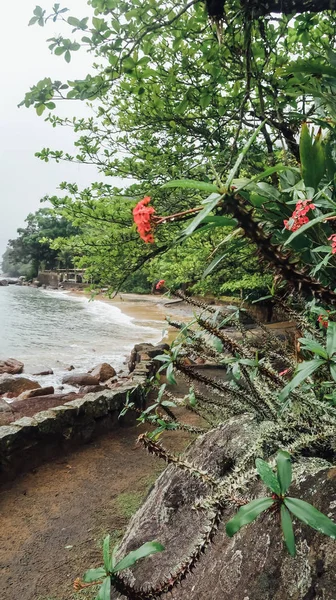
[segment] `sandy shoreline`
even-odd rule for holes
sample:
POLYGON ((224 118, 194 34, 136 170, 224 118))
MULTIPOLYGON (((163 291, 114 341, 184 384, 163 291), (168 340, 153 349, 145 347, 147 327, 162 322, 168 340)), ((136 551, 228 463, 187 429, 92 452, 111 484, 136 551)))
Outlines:
MULTIPOLYGON (((98 301, 113 305, 121 310, 121 312, 132 318, 138 325, 149 325, 154 321, 162 324, 162 331, 167 331, 167 335, 163 336, 163 341, 172 341, 176 335, 177 329, 170 327, 165 319, 167 316, 184 322, 190 320, 193 316, 193 308, 185 302, 167 298, 168 297, 162 295, 146 294, 118 293, 114 298, 110 298, 104 294, 100 294, 96 295, 93 301, 98 301)), ((82 290, 72 290, 70 295, 83 296, 90 299, 92 293, 82 290)))

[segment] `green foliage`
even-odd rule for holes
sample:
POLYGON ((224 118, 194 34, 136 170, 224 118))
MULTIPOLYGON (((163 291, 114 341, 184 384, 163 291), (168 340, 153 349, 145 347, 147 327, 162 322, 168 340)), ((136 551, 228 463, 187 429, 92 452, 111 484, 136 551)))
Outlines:
MULTIPOLYGON (((158 552, 162 552, 165 548, 159 543, 154 541, 145 543, 136 550, 129 552, 124 558, 117 562, 116 557, 118 548, 116 546, 111 553, 110 546, 110 537, 108 534, 103 541, 103 556, 104 566, 94 569, 89 569, 84 575, 83 580, 85 584, 90 584, 94 585, 101 583, 96 600, 110 600, 111 592, 111 587, 116 579, 118 573, 132 566, 140 560, 158 552)), ((77 581, 77 588, 81 590, 82 584, 77 581)))
POLYGON ((285 497, 292 479, 291 462, 289 452, 279 451, 277 455, 277 480, 275 477, 272 470, 266 462, 259 459, 256 460, 256 467, 259 474, 266 485, 271 489, 273 493, 272 497, 253 500, 246 505, 241 507, 235 516, 226 525, 226 532, 230 538, 244 526, 252 522, 263 512, 269 510, 273 505, 281 515, 281 525, 286 546, 289 552, 294 557, 296 553, 294 533, 291 519, 290 512, 306 524, 322 533, 336 539, 336 524, 332 520, 308 503, 296 498, 285 497))
POLYGON ((331 378, 336 382, 336 323, 329 320, 325 342, 326 346, 322 346, 322 344, 313 339, 300 338, 299 341, 302 345, 302 349, 307 354, 312 354, 316 357, 311 360, 302 362, 298 366, 295 376, 284 388, 281 392, 279 398, 282 400, 286 399, 291 392, 315 373, 327 366, 330 371, 331 378))
POLYGON ((226 526, 226 532, 229 537, 232 537, 236 533, 244 526, 250 523, 256 519, 261 513, 268 509, 274 504, 274 500, 271 498, 260 498, 252 501, 245 506, 241 507, 235 517, 228 522, 226 526))
MULTIPOLYGON (((153 196, 157 214, 166 215, 193 208, 203 201, 205 192, 222 195, 232 182, 247 203, 256 209, 258 218, 274 231, 275 243, 286 240, 287 233, 281 233, 284 219, 290 215, 292 201, 306 196, 312 188, 327 183, 323 165, 327 166, 327 174, 335 170, 333 158, 334 137, 332 127, 320 110, 312 111, 311 98, 317 95, 325 101, 325 91, 315 74, 325 72, 323 63, 311 76, 307 69, 286 78, 282 72, 290 56, 316 64, 318 55, 332 57, 329 50, 334 34, 333 23, 322 14, 309 19, 299 14, 291 22, 288 15, 279 15, 276 25, 270 16, 247 24, 231 3, 225 4, 224 29, 225 43, 218 44, 214 29, 200 3, 181 6, 170 0, 163 5, 150 2, 99 2, 93 2, 94 15, 85 18, 65 15, 57 4, 50 15, 37 6, 32 23, 62 20, 70 26, 73 38, 61 37, 48 40, 51 51, 69 61, 73 51, 81 50, 95 53, 97 63, 94 71, 81 80, 62 82, 45 78, 30 89, 22 104, 34 106, 40 115, 46 108, 53 112, 58 101, 70 99, 97 100, 97 108, 89 119, 63 119, 49 113, 47 119, 53 127, 72 127, 78 136, 74 154, 46 148, 36 154, 42 159, 94 164, 103 175, 121 177, 132 185, 124 192, 104 183, 80 191, 76 186, 64 184, 65 197, 51 198, 55 210, 81 229, 82 233, 55 245, 75 254, 77 266, 86 267, 91 280, 102 285, 147 291, 153 280, 153 268, 160 265, 158 257, 194 232, 203 231, 213 248, 206 257, 199 239, 189 247, 194 256, 185 256, 185 276, 181 283, 190 281, 188 274, 192 263, 197 265, 197 281, 191 281, 192 292, 218 294, 231 292, 264 294, 272 276, 261 277, 250 234, 239 234, 213 252, 227 234, 220 239, 214 229, 219 217, 228 220, 221 226, 234 225, 238 221, 230 215, 221 215, 214 197, 180 237, 183 223, 163 225, 155 231, 156 245, 151 249, 137 240, 132 224, 130 197, 135 201, 148 194, 153 196), (298 178, 299 145, 296 141, 301 122, 308 119, 329 130, 329 142, 319 133, 313 137, 305 124, 301 138, 302 168, 306 174, 302 182, 298 178), (214 276, 199 282, 198 267, 202 261, 215 269, 214 276), (242 240, 251 259, 247 265, 241 258, 242 240), (141 285, 129 278, 135 270, 140 271, 141 285), (217 267, 224 270, 225 278, 217 272, 217 267), (308 179, 317 168, 313 182, 308 179), (128 265, 124 258, 126 253, 131 259, 128 265)), ((330 252, 322 256, 317 249, 323 243, 326 248, 333 229, 322 224, 328 203, 330 214, 336 214, 332 193, 327 189, 320 198, 319 219, 308 236, 299 235, 291 246, 324 283, 335 276, 330 252), (320 237, 321 222, 325 233, 320 237)), ((167 277, 174 288, 174 267, 163 261, 167 277)))
POLYGON ((302 176, 306 187, 317 190, 318 186, 324 175, 326 168, 326 163, 325 150, 321 138, 321 129, 320 129, 313 142, 306 123, 304 123, 301 130, 300 145, 300 152, 302 176))
POLYGON ((25 275, 29 278, 36 276, 40 267, 48 269, 52 269, 59 266, 66 268, 72 265, 72 259, 71 252, 56 250, 53 245, 58 238, 69 239, 73 234, 79 232, 78 228, 73 226, 70 222, 61 216, 57 215, 51 209, 43 208, 34 213, 30 213, 25 220, 27 227, 17 229, 18 235, 17 239, 9 240, 7 250, 3 256, 2 269, 10 275, 25 275))

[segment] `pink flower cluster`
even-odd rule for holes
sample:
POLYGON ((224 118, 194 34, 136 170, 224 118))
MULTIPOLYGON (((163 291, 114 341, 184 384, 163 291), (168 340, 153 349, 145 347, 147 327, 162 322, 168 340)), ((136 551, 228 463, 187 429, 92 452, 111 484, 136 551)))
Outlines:
POLYGON ((151 198, 146 196, 140 201, 138 203, 133 210, 133 215, 134 221, 137 226, 138 232, 141 238, 147 243, 154 243, 154 237, 152 231, 152 218, 155 213, 155 209, 151 206, 147 206, 150 202, 151 198))
POLYGON ((332 253, 332 254, 336 254, 336 234, 333 234, 327 239, 331 241, 332 253))
POLYGON ((296 207, 292 215, 289 220, 284 220, 284 225, 286 229, 292 231, 296 231, 305 224, 309 222, 309 218, 306 216, 309 211, 315 209, 315 205, 308 199, 304 199, 306 200, 301 200, 297 202, 296 207))
POLYGON ((160 290, 164 284, 165 282, 166 281, 162 279, 160 280, 159 280, 155 287, 156 290, 160 290))

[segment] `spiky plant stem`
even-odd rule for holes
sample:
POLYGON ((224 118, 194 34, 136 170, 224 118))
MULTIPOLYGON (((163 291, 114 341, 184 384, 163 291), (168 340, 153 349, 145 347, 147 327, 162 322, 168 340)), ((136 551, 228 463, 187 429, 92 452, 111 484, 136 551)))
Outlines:
POLYGON ((180 458, 171 453, 160 444, 149 438, 146 433, 138 436, 138 441, 142 443, 148 452, 162 459, 169 464, 174 464, 180 468, 187 471, 190 474, 202 480, 204 483, 217 486, 220 482, 218 480, 205 471, 196 467, 187 461, 180 458))
POLYGON ((222 212, 226 214, 231 213, 237 220, 239 225, 244 231, 247 236, 257 246, 259 255, 267 262, 276 269, 277 274, 279 274, 291 284, 293 288, 299 292, 303 292, 306 296, 316 295, 324 301, 332 304, 336 302, 336 294, 331 288, 323 286, 320 282, 311 277, 307 267, 299 267, 299 261, 290 250, 286 250, 282 245, 276 245, 272 240, 272 234, 266 233, 264 225, 256 219, 253 208, 246 204, 246 200, 238 194, 228 194, 224 200, 222 212))

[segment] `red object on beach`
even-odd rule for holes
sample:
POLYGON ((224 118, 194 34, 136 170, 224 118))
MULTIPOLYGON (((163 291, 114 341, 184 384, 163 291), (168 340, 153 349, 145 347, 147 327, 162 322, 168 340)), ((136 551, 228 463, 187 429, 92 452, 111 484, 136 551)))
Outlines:
POLYGON ((155 243, 154 237, 152 233, 152 217, 155 213, 155 209, 151 206, 147 206, 152 198, 146 196, 140 201, 138 203, 133 210, 133 215, 134 221, 137 226, 138 233, 145 243, 155 243))
POLYGON ((156 284, 155 289, 157 290, 161 289, 165 282, 165 280, 161 279, 163 280, 161 280, 156 284))

